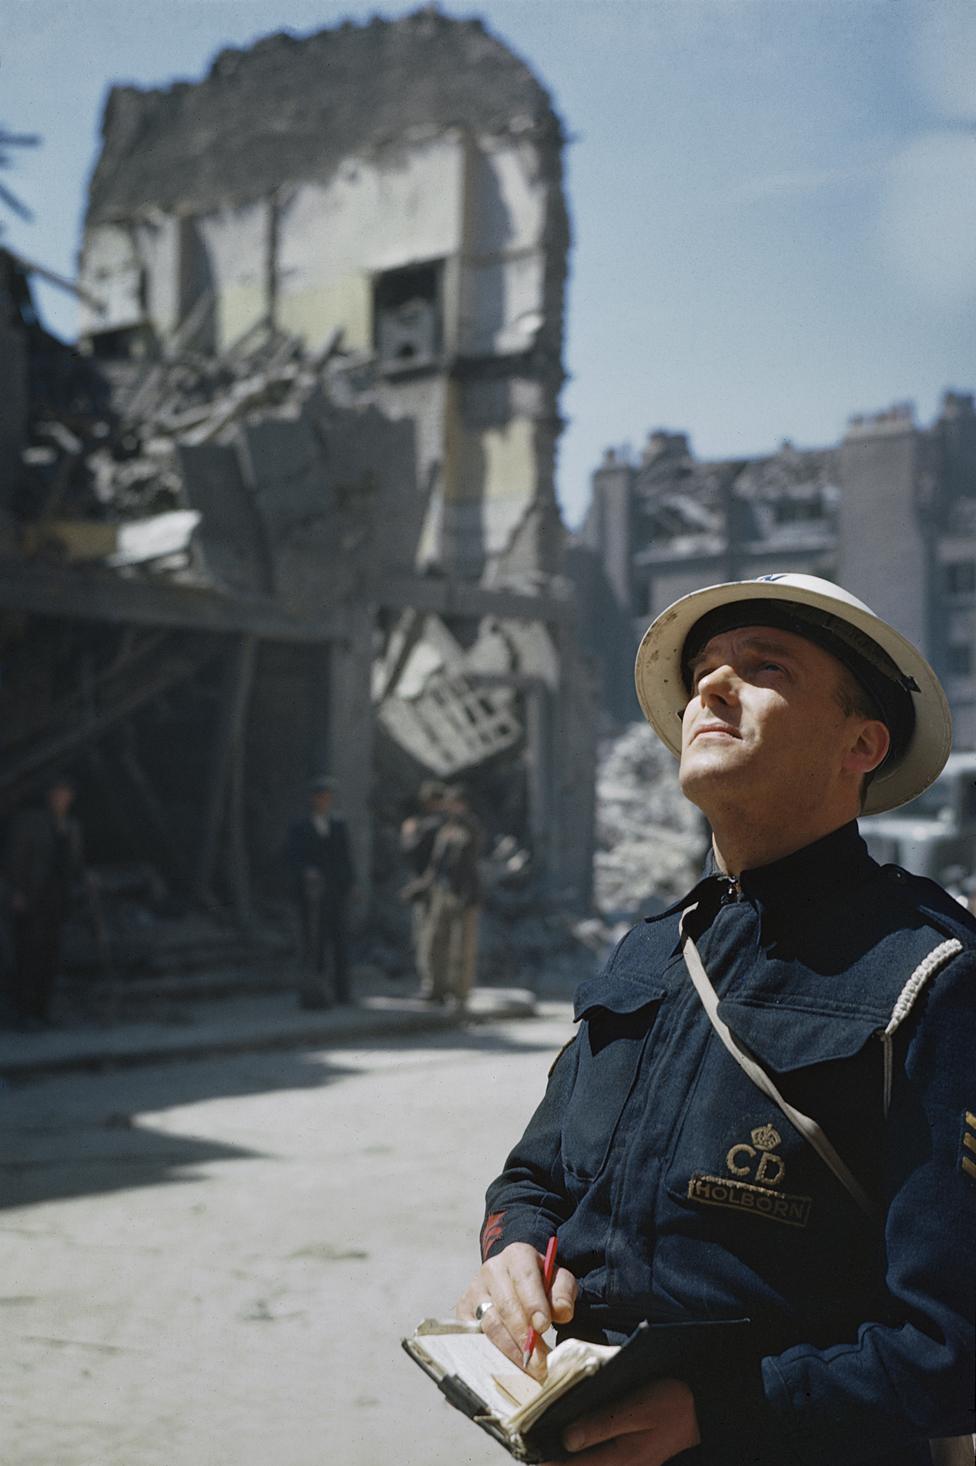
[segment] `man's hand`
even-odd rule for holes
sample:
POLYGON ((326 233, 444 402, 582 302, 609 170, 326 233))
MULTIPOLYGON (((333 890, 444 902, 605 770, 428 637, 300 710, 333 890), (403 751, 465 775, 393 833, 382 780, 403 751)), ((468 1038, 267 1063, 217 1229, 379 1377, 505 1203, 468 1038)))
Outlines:
POLYGON ((655 1380, 615 1404, 578 1420, 564 1432, 563 1443, 572 1456, 588 1466, 659 1466, 681 1452, 699 1444, 700 1438, 693 1395, 688 1385, 678 1379, 655 1380))
MULTIPOLYGON (((553 1280, 550 1303, 543 1284, 543 1255, 527 1243, 513 1243, 483 1264, 457 1303, 455 1312, 459 1319, 473 1320, 478 1306, 490 1301, 493 1306, 482 1314, 481 1331, 510 1359, 521 1367, 526 1337, 533 1326, 540 1335, 553 1323, 566 1323, 573 1317, 578 1287, 576 1280, 568 1270, 559 1267, 553 1280)), ((531 1361, 529 1372, 540 1379, 545 1375, 544 1345, 540 1344, 531 1361)))

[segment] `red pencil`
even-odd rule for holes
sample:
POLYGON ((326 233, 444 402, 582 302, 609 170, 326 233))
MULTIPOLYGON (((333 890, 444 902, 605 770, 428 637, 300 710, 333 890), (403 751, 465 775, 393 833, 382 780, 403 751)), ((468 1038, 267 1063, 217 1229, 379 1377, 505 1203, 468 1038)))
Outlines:
MULTIPOLYGON (((558 1243, 555 1233, 549 1240, 546 1250, 543 1268, 543 1279, 546 1292, 549 1295, 555 1273, 558 1243)), ((530 1327, 525 1343, 523 1355, 523 1368, 528 1369, 531 1358, 539 1342, 539 1336, 534 1327, 530 1327)))

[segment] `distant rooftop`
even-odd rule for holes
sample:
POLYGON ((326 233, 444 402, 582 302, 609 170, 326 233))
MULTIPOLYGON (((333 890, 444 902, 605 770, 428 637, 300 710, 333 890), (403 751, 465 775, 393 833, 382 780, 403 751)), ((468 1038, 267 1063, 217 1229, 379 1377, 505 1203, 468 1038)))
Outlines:
POLYGON ((194 210, 247 202, 286 182, 331 176, 341 160, 428 130, 432 135, 454 125, 487 133, 532 132, 560 144, 561 128, 547 92, 528 67, 476 19, 451 19, 430 6, 392 22, 378 17, 361 26, 351 22, 304 37, 286 33, 268 36, 246 50, 225 50, 216 57, 205 79, 152 90, 120 85, 109 91, 102 122, 103 146, 89 189, 88 224, 129 217, 146 208, 194 210))

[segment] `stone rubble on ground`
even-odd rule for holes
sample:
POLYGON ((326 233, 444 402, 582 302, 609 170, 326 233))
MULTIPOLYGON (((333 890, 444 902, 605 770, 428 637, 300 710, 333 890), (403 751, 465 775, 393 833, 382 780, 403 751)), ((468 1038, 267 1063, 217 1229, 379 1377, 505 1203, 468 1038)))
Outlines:
POLYGON ((706 826, 699 812, 684 799, 677 784, 677 765, 646 722, 627 725, 601 740, 597 774, 597 846, 594 875, 594 911, 586 912, 556 903, 544 910, 527 890, 521 911, 514 906, 504 881, 494 883, 485 908, 483 950, 488 971, 500 965, 507 980, 529 986, 542 995, 571 992, 574 986, 597 971, 618 939, 639 917, 661 909, 688 889, 696 880, 707 842, 706 826))
POLYGON ((677 764, 647 723, 635 723, 602 740, 599 751, 597 779, 597 848, 595 858, 595 906, 608 922, 619 922, 664 905, 681 895, 695 881, 707 843, 706 827, 699 812, 684 799, 677 782, 677 764))

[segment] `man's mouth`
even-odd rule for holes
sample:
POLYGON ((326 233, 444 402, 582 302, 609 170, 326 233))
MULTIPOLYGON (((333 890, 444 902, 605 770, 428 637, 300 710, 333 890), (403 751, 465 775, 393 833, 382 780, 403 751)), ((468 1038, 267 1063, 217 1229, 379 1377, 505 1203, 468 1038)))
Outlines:
POLYGON ((707 723, 696 728, 691 741, 693 742, 705 734, 718 734, 737 739, 741 736, 738 731, 731 726, 719 723, 707 723))

